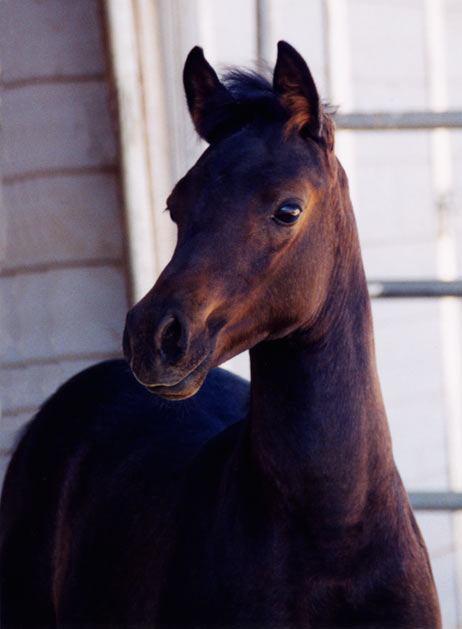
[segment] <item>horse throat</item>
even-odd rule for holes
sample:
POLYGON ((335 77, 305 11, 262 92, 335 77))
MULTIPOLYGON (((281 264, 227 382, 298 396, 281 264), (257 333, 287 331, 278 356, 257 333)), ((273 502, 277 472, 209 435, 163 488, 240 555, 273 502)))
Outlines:
POLYGON ((251 456, 272 499, 290 509, 300 510, 321 527, 338 528, 349 527, 361 520, 364 510, 370 508, 371 495, 377 500, 390 493, 390 483, 396 483, 396 471, 392 457, 390 437, 376 367, 370 303, 358 243, 356 256, 337 279, 326 310, 327 315, 315 324, 319 328, 293 334, 280 340, 260 343, 251 350, 251 405, 249 439, 251 456))

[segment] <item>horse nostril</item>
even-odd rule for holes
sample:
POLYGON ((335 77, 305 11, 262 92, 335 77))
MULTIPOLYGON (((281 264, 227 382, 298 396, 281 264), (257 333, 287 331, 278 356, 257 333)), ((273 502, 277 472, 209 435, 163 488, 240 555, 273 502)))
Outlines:
POLYGON ((156 334, 156 338, 159 350, 162 358, 172 364, 177 363, 184 354, 186 350, 186 335, 182 325, 178 318, 172 315, 168 315, 161 323, 156 334))

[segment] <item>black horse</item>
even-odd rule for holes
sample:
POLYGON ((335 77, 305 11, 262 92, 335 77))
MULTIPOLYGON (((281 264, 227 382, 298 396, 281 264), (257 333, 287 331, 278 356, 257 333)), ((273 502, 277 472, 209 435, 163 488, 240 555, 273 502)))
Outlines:
POLYGON ((334 124, 323 108, 307 64, 291 46, 281 41, 272 84, 256 74, 233 71, 221 82, 197 46, 189 55, 183 72, 187 101, 196 129, 211 145, 168 197, 168 209, 178 228, 178 243, 172 259, 153 288, 128 314, 124 340, 126 358, 97 365, 71 379, 43 406, 18 445, 6 477, 1 506, 1 614, 4 628, 41 627, 350 627, 439 628, 442 622, 427 553, 393 460, 389 432, 376 370, 370 305, 345 173, 334 154, 334 124), (246 348, 251 350, 251 384, 214 367, 246 348))

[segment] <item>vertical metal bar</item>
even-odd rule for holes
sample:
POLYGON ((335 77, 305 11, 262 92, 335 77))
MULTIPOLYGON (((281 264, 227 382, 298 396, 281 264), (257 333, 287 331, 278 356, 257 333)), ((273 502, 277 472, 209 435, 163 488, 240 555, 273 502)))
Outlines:
POLYGON ((135 301, 142 297, 151 286, 157 271, 155 252, 151 191, 148 164, 148 150, 144 129, 144 109, 138 43, 136 27, 136 7, 131 0, 106 0, 106 9, 108 22, 113 69, 117 91, 122 151, 122 168, 125 212, 129 245, 129 258, 131 281, 131 298, 135 301))
MULTIPOLYGON (((342 111, 349 112, 353 107, 353 98, 351 74, 350 43, 348 24, 348 0, 323 0, 323 5, 325 33, 326 74, 329 100, 335 106, 341 106, 342 111)), ((355 155, 355 140, 353 134, 347 130, 336 135, 336 150, 348 174, 351 195, 354 203, 356 196, 355 155)))
MULTIPOLYGON (((150 183, 152 220, 154 232, 156 266, 158 275, 171 257, 174 246, 176 233, 173 224, 164 212, 166 199, 172 187, 171 162, 168 158, 170 151, 170 139, 167 122, 167 108, 165 84, 165 77, 159 27, 158 4, 150 0, 137 0, 133 3, 136 9, 140 70, 144 107, 144 133, 147 144, 147 162, 150 183)), ((153 277, 151 283, 157 278, 153 277)))
MULTIPOLYGON (((460 332, 461 322, 459 301, 449 298, 443 298, 440 304, 440 321, 446 412, 448 465, 451 489, 459 492, 462 488, 462 404, 460 386, 462 375, 460 348, 460 332)), ((452 227, 453 211, 451 200, 453 183, 450 138, 448 129, 438 129, 431 132, 431 171, 435 206, 438 213, 439 230, 437 244, 437 265, 439 278, 443 280, 454 280, 457 275, 456 244, 452 227)), ((429 103, 432 110, 443 111, 447 109, 448 103, 445 22, 445 0, 425 0, 427 73, 429 103)), ((455 514, 452 519, 456 552, 456 568, 458 583, 458 590, 462 591, 462 514, 455 514)), ((462 601, 458 600, 458 619, 460 624, 462 618, 462 601)))
POLYGON ((270 0, 256 0, 256 10, 257 14, 256 18, 257 36, 257 56, 259 62, 270 60, 272 51, 273 20, 272 1, 270 0))

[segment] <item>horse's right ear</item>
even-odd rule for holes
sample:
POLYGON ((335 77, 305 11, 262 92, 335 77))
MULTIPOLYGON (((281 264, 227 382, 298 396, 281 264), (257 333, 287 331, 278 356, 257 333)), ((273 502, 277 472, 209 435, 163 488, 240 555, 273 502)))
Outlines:
POLYGON ((230 105, 234 100, 226 88, 220 81, 215 71, 205 58, 201 47, 196 46, 190 52, 186 60, 183 73, 183 79, 188 107, 195 127, 199 135, 208 142, 212 142, 215 131, 222 121, 216 118, 218 113, 226 110, 226 105, 230 105))

